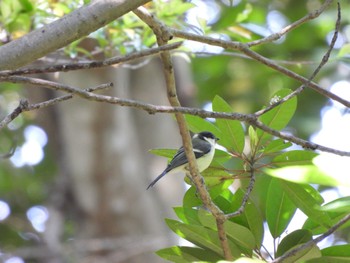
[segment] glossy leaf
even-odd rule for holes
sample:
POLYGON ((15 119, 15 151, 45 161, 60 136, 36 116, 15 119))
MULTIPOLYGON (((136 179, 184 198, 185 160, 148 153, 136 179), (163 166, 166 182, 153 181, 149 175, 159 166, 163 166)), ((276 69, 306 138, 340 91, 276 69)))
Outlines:
POLYGON ((296 206, 294 204, 289 198, 281 186, 279 179, 272 179, 270 183, 267 195, 266 208, 266 218, 267 222, 271 235, 275 238, 279 237, 283 233, 293 217, 296 210, 296 206))
MULTIPOLYGON (((260 116, 259 120, 269 127, 276 130, 281 130, 286 127, 289 122, 293 116, 295 112, 297 105, 297 99, 298 98, 294 97, 287 101, 260 116)), ((288 89, 281 89, 275 93, 270 101, 283 99, 286 96, 292 92, 288 89)), ((267 138, 272 136, 267 134, 263 131, 259 129, 257 132, 260 143, 267 138)))
MULTIPOLYGON (((262 216, 257 206, 253 202, 249 201, 246 206, 243 213, 239 216, 231 218, 230 221, 234 222, 240 225, 244 226, 250 230, 253 235, 256 242, 256 247, 260 248, 264 233, 263 220, 262 216)), ((231 213, 236 211, 241 205, 244 194, 244 192, 240 189, 233 194, 229 191, 225 191, 222 195, 220 195, 215 199, 215 203, 218 204, 221 209, 226 213, 231 213)))
MULTIPOLYGON (((218 237, 218 233, 215 231, 202 226, 196 225, 189 225, 170 219, 166 219, 166 222, 170 229, 179 236, 202 248, 210 250, 222 256, 223 254, 220 241, 218 237)), ((240 256, 241 251, 233 242, 229 240, 228 242, 233 256, 236 257, 240 256)))
MULTIPOLYGON (((249 229, 243 226, 230 221, 226 221, 224 224, 225 231, 228 236, 229 237, 238 245, 242 247, 247 249, 252 250, 255 248, 255 239, 253 235, 249 229)), ((217 231, 217 227, 215 219, 211 214, 203 210, 198 210, 198 217, 202 225, 217 231)))
POLYGON ((242 257, 232 262, 233 261, 228 262, 230 261, 220 261, 220 263, 266 263, 266 261, 264 261, 254 258, 252 258, 242 257))
POLYGON ((301 150, 292 150, 294 151, 289 151, 281 153, 272 160, 271 164, 275 165, 279 167, 284 166, 301 165, 312 164, 312 161, 318 154, 314 152, 301 150))
MULTIPOLYGON (((227 148, 229 151, 233 151, 238 153, 242 153, 244 148, 245 137, 243 128, 241 122, 236 120, 216 119, 216 123, 221 133, 220 137, 220 144, 227 148)), ((223 112, 232 113, 233 111, 230 105, 219 96, 215 96, 213 103, 213 110, 219 112, 223 112)))
POLYGON ((268 143, 263 150, 262 150, 264 154, 273 153, 281 151, 290 147, 291 145, 292 147, 292 143, 285 141, 282 139, 275 139, 277 140, 273 140, 268 143))
POLYGON ((155 155, 165 157, 170 159, 171 158, 176 154, 177 150, 175 149, 153 149, 149 150, 149 152, 155 155))
POLYGON ((334 178, 320 170, 317 166, 313 165, 305 165, 301 166, 299 165, 297 166, 289 166, 281 168, 275 169, 265 169, 264 172, 269 175, 278 178, 292 182, 302 184, 317 184, 329 186, 350 186, 349 180, 340 178, 334 178))
POLYGON ((315 189, 308 185, 301 185, 281 180, 280 182, 284 191, 292 202, 309 217, 319 221, 322 225, 326 226, 330 226, 331 224, 329 216, 325 212, 317 210, 321 203, 323 203, 323 199, 321 195, 315 189))
POLYGON ((347 257, 350 262, 350 244, 345 244, 343 245, 337 245, 325 248, 321 250, 323 256, 343 257, 347 257))
POLYGON ((348 257, 344 257, 344 258, 333 256, 335 257, 329 256, 321 256, 323 257, 319 257, 315 258, 305 261, 305 263, 348 263, 350 262, 350 258, 348 257))
MULTIPOLYGON (((201 206, 202 202, 199 198, 195 187, 191 186, 186 192, 183 199, 183 206, 186 207, 194 207, 201 206)), ((210 195, 213 200, 225 191, 229 191, 226 189, 233 183, 229 180, 226 180, 221 183, 210 187, 209 192, 210 195)))
POLYGON ((250 144, 251 149, 256 149, 258 141, 258 139, 257 134, 253 126, 249 126, 248 131, 249 136, 250 144))
POLYGON ((206 262, 216 262, 222 259, 218 254, 211 251, 195 247, 175 246, 167 248, 163 249, 162 249, 156 252, 157 255, 169 261, 174 262, 182 263, 187 262, 193 262, 197 261, 206 262))
MULTIPOLYGON (((317 235, 325 233, 329 228, 329 226, 324 224, 315 218, 307 218, 302 228, 310 231, 314 234, 312 235, 317 235)), ((330 219, 330 225, 333 225, 339 222, 342 218, 348 214, 347 212, 342 213, 338 212, 325 212, 330 219)), ((340 229, 349 227, 350 226, 350 222, 348 222, 343 225, 340 229)))
POLYGON ((195 224, 200 225, 200 221, 198 215, 198 211, 192 208, 180 207, 173 207, 174 211, 178 217, 183 223, 190 224, 195 224))
POLYGON ((212 123, 204 119, 197 116, 187 115, 185 115, 185 118, 190 130, 195 133, 198 133, 204 131, 208 131, 213 133, 214 134, 221 140, 220 136, 218 135, 220 134, 218 128, 212 123))
POLYGON ((312 240, 312 235, 310 231, 304 230, 296 230, 284 237, 278 246, 276 254, 276 257, 282 256, 285 253, 296 246, 299 245, 303 244, 311 240, 312 240))
POLYGON ((341 212, 350 213, 350 197, 348 196, 346 196, 332 201, 318 208, 322 211, 335 212, 341 212))

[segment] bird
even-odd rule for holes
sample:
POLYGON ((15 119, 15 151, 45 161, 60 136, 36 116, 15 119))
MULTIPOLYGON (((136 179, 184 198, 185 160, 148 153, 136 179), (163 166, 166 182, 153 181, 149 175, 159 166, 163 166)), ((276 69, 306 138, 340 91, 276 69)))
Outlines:
MULTIPOLYGON (((216 143, 219 139, 213 133, 206 131, 201 132, 193 135, 192 140, 193 151, 198 165, 199 172, 201 172, 208 168, 212 161, 215 151, 215 147, 216 143)), ((183 172, 187 172, 188 166, 187 168, 188 162, 183 146, 181 146, 168 165, 162 173, 157 177, 148 185, 147 190, 155 185, 161 178, 167 174, 170 174, 183 171, 183 172)))

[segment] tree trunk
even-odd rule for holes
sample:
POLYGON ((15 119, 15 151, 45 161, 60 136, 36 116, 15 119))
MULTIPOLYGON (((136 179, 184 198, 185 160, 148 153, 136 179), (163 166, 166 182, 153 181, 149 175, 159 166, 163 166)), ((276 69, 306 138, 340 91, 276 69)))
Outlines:
MULTIPOLYGON (((164 217, 174 217, 172 207, 181 204, 184 191, 183 175, 165 177, 153 188, 146 191, 147 185, 166 167, 166 159, 151 155, 148 150, 154 148, 177 148, 181 142, 175 120, 171 115, 163 114, 151 115, 140 110, 88 101, 78 98, 60 104, 56 109, 56 117, 51 121, 50 128, 46 127, 58 158, 59 173, 55 188, 52 193, 50 209, 50 218, 46 235, 47 246, 54 252, 63 251, 61 259, 74 258, 74 262, 164 262, 153 253, 158 249, 178 243, 164 223, 164 217), (63 227, 70 220, 74 229, 70 236, 75 251, 68 252, 63 227)), ((77 71, 59 74, 59 82, 82 88, 93 87, 103 83, 114 82, 114 87, 106 93, 113 96, 134 99, 160 105, 167 105, 166 91, 162 73, 162 67, 159 59, 152 59, 144 66, 134 69, 119 67, 77 71)), ((187 68, 182 74, 179 89, 187 91, 180 94, 187 94, 186 101, 190 101, 193 94, 191 81, 187 64, 180 58, 181 69, 187 68)))

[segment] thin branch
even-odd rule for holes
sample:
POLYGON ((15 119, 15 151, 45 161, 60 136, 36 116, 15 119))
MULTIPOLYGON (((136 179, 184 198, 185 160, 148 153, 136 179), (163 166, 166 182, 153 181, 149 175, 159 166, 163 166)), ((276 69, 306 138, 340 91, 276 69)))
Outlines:
POLYGON ((97 94, 89 92, 70 86, 50 81, 33 78, 25 77, 9 76, 11 77, 0 79, 0 81, 7 81, 17 83, 27 83, 46 88, 64 91, 69 93, 73 93, 76 95, 89 100, 124 106, 131 107, 143 110, 150 114, 161 113, 180 113, 198 116, 204 118, 211 118, 235 120, 241 121, 260 129, 272 135, 299 145, 306 149, 317 150, 331 153, 342 156, 350 156, 350 152, 338 150, 331 148, 307 141, 289 134, 272 129, 260 122, 254 114, 229 113, 221 112, 214 112, 196 108, 165 106, 160 106, 129 99, 123 99, 116 97, 97 94))
POLYGON ((286 34, 291 31, 305 23, 311 20, 316 18, 321 14, 330 6, 333 1, 334 0, 326 0, 320 8, 311 12, 305 16, 289 25, 284 28, 279 32, 270 35, 264 38, 247 43, 249 47, 256 46, 254 45, 259 45, 275 41, 279 39, 286 34))
POLYGON ((12 121, 20 115, 28 106, 28 101, 24 99, 22 99, 21 101, 20 99, 19 105, 10 113, 0 122, 0 130, 6 126, 12 121))
POLYGON ((277 258, 270 263, 279 263, 294 255, 298 252, 317 244, 318 243, 323 240, 327 237, 332 234, 343 225, 349 221, 350 221, 350 214, 348 214, 339 221, 335 225, 331 227, 323 234, 314 239, 307 242, 287 252, 280 257, 277 258))
MULTIPOLYGON (((212 214, 215 218, 217 224, 218 234, 225 260, 234 260, 229 246, 228 241, 224 227, 224 223, 226 220, 224 213, 219 207, 215 205, 211 198, 204 182, 204 180, 199 171, 194 153, 190 135, 185 118, 184 118, 183 114, 177 112, 175 115, 180 131, 188 163, 191 178, 195 185, 198 193, 204 205, 212 214)), ((164 73, 167 88, 168 100, 173 107, 180 107, 181 105, 178 99, 177 95, 174 72, 171 57, 169 52, 164 52, 160 55, 163 63, 164 73)), ((166 44, 168 40, 172 38, 172 36, 162 22, 156 19, 144 8, 139 8, 133 12, 146 23, 153 31, 157 38, 158 45, 160 46, 166 44)))
POLYGON ((317 84, 298 74, 284 67, 277 64, 273 61, 263 56, 258 53, 251 50, 249 44, 245 44, 240 42, 234 41, 228 41, 220 39, 215 39, 211 37, 204 36, 191 33, 180 30, 174 29, 167 29, 170 30, 173 36, 185 39, 203 43, 216 46, 219 46, 229 50, 238 50, 240 51, 249 57, 261 63, 266 65, 271 68, 285 75, 302 83, 302 84, 311 88, 322 95, 326 97, 334 100, 342 104, 347 107, 350 107, 350 102, 323 88, 317 84))
POLYGON ((327 51, 323 57, 320 63, 308 80, 308 82, 304 84, 294 91, 282 99, 271 105, 255 113, 255 116, 259 116, 265 113, 287 101, 296 96, 305 90, 311 82, 316 76, 324 65, 328 62, 328 60, 336 42, 340 28, 341 14, 340 4, 338 2, 337 10, 338 10, 337 14, 337 18, 336 22, 335 29, 330 45, 327 51))
POLYGON ((160 47, 152 48, 145 50, 128 54, 121 56, 116 56, 108 59, 96 61, 82 62, 65 64, 61 64, 40 68, 27 68, 10 71, 11 70, 0 71, 0 77, 4 76, 19 75, 46 73, 64 71, 70 71, 84 69, 92 69, 100 67, 104 67, 123 63, 132 61, 133 60, 160 53, 161 52, 175 49, 181 46, 182 42, 175 42, 177 43, 168 44, 160 47))
MULTIPOLYGON (((16 118, 23 112, 35 110, 47 107, 69 99, 73 98, 75 94, 73 93, 74 94, 66 95, 39 103, 33 104, 29 104, 28 100, 24 99, 20 100, 19 106, 18 106, 0 122, 0 130, 4 128, 6 126, 16 118)), ((96 87, 85 89, 86 92, 94 92, 98 90, 109 88, 113 86, 113 83, 109 83, 107 84, 103 84, 96 87)))
POLYGON ((225 215, 227 219, 241 215, 243 213, 247 203, 249 199, 249 197, 254 187, 255 181, 255 176, 254 169, 253 165, 251 165, 250 170, 250 181, 247 189, 244 195, 242 200, 241 205, 235 212, 228 214, 225 215))

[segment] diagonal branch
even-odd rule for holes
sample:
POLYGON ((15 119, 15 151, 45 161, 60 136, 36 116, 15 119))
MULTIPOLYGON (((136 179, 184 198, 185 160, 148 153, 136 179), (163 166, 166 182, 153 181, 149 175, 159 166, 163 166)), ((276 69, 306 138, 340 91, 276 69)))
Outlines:
POLYGON ((29 68, 14 70, 13 71, 9 70, 0 71, 0 77, 4 76, 33 74, 46 73, 56 72, 63 71, 70 71, 84 69, 91 69, 119 64, 131 61, 137 59, 152 55, 157 54, 163 51, 166 51, 178 48, 183 42, 177 42, 159 47, 152 48, 136 52, 121 56, 116 56, 108 59, 96 61, 82 62, 66 64, 61 64, 40 68, 29 68))
POLYGON ((247 43, 249 47, 263 44, 275 41, 279 39, 283 36, 287 34, 289 32, 300 26, 306 22, 316 18, 326 10, 330 5, 333 1, 334 0, 326 0, 321 6, 320 8, 311 12, 305 16, 296 21, 282 29, 281 31, 270 35, 264 38, 247 43))
POLYGON ((323 57, 320 63, 316 69, 314 71, 311 76, 308 80, 308 82, 304 84, 294 91, 282 99, 271 105, 255 113, 255 116, 260 116, 285 102, 296 96, 305 90, 313 79, 314 79, 321 69, 327 62, 336 42, 340 28, 341 14, 340 9, 340 5, 338 2, 338 8, 337 19, 334 33, 329 47, 326 53, 323 57))
POLYGON ((221 47, 230 50, 238 50, 240 51, 249 57, 293 79, 298 81, 305 85, 306 83, 311 88, 322 95, 326 97, 334 100, 342 104, 347 107, 350 107, 350 102, 323 88, 317 84, 313 82, 308 83, 308 79, 284 67, 277 64, 272 60, 269 59, 250 49, 248 45, 238 42, 222 40, 223 39, 215 39, 211 37, 197 35, 192 33, 187 32, 175 29, 171 29, 172 34, 177 37, 207 44, 221 47))
POLYGON ((282 262, 290 257, 294 255, 298 252, 317 244, 332 234, 343 225, 349 221, 350 221, 350 214, 348 214, 340 220, 333 226, 331 227, 323 234, 314 239, 307 242, 287 252, 280 257, 277 258, 270 263, 278 263, 282 262))
MULTIPOLYGON (((75 94, 74 93, 72 94, 66 95, 39 103, 33 104, 29 104, 29 102, 28 101, 24 99, 20 100, 19 106, 18 106, 0 122, 0 130, 4 128, 6 126, 16 118, 23 112, 35 110, 47 107, 69 99, 73 98, 75 94)), ((98 90, 109 88, 113 86, 112 82, 107 84, 103 84, 96 87, 92 88, 85 89, 86 92, 94 92, 98 90)))

